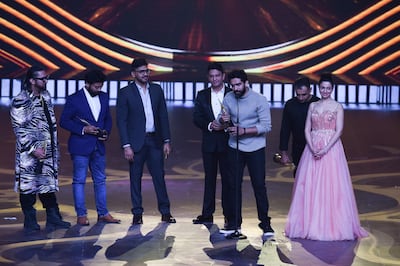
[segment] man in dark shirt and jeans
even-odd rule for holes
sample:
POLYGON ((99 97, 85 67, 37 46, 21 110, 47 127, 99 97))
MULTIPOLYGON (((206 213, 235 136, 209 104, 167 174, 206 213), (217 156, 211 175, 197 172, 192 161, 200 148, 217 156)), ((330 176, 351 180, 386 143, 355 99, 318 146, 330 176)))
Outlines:
POLYGON ((310 103, 320 100, 319 98, 311 94, 310 80, 306 77, 299 77, 294 83, 294 88, 296 96, 287 101, 284 107, 280 132, 280 142, 279 147, 281 155, 281 163, 286 164, 291 162, 288 152, 289 139, 292 134, 292 161, 295 166, 294 175, 295 176, 298 164, 306 144, 304 130, 307 113, 310 103))

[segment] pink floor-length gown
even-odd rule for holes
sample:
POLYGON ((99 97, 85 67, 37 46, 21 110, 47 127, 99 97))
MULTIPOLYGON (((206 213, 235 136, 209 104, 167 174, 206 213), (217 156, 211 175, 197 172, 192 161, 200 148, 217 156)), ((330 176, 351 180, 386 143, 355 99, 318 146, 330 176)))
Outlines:
MULTIPOLYGON (((303 153, 297 170, 291 204, 285 229, 286 236, 290 238, 298 238, 327 241, 340 240, 352 240, 369 235, 360 225, 355 198, 348 166, 341 140, 339 139, 324 156, 318 160, 314 159, 313 155, 310 149, 307 145, 303 153)), ((312 144, 321 147, 326 145, 334 134, 336 125, 336 112, 326 111, 319 113, 313 110, 311 114, 312 129, 311 134, 312 144)))

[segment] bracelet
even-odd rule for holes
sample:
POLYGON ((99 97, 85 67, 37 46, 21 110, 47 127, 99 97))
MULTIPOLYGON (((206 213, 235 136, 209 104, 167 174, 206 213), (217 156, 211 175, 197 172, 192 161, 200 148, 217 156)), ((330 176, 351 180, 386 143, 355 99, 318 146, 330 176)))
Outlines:
POLYGON ((246 128, 243 128, 244 130, 243 136, 244 135, 246 134, 246 128))

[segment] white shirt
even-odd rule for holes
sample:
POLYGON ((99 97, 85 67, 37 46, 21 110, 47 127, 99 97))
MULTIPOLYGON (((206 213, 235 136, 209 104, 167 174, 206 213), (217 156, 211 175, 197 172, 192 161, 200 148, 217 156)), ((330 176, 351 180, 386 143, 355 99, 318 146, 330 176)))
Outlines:
POLYGON ((145 114, 146 122, 146 132, 154 132, 155 130, 153 113, 150 95, 149 92, 149 84, 146 85, 146 89, 145 90, 140 86, 136 82, 136 85, 139 91, 143 105, 145 114))
MULTIPOLYGON (((217 92, 212 89, 211 90, 211 105, 215 120, 218 116, 222 111, 222 104, 225 92, 225 88, 223 85, 222 89, 217 92)), ((212 122, 211 121, 208 125, 208 129, 211 133, 212 129, 211 126, 212 122)))
POLYGON ((91 111, 96 122, 97 120, 98 122, 100 112, 101 110, 101 106, 99 98, 99 96, 97 95, 93 97, 90 94, 86 88, 83 88, 85 95, 91 111))
POLYGON ((222 104, 224 96, 225 91, 225 87, 221 87, 223 88, 217 92, 215 92, 212 88, 211 91, 211 104, 214 116, 216 119, 221 112, 222 110, 222 104))

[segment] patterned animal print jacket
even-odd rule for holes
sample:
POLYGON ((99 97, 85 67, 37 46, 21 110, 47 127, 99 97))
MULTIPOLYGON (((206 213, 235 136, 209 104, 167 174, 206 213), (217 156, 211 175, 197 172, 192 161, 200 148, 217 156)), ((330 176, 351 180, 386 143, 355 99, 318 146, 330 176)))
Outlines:
POLYGON ((58 191, 58 179, 59 155, 56 120, 50 94, 47 91, 43 91, 40 96, 35 96, 26 90, 22 90, 17 96, 12 99, 10 113, 13 130, 16 136, 15 179, 15 191, 25 194, 38 193, 48 193, 58 191), (33 155, 33 151, 38 147, 45 148, 46 154, 45 158, 40 160, 33 155))

